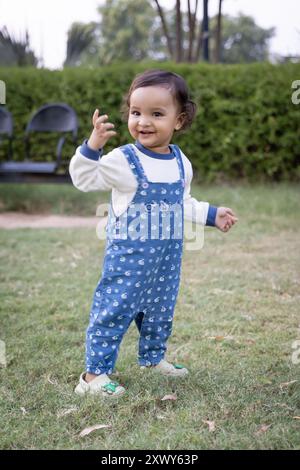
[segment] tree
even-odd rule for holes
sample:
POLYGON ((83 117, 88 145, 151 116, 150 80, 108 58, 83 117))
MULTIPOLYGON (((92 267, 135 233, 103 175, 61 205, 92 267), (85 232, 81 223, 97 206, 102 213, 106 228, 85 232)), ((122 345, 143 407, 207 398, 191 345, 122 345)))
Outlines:
POLYGON ((67 54, 65 65, 72 66, 76 65, 93 66, 103 65, 118 61, 150 59, 163 60, 167 59, 166 45, 162 35, 160 22, 153 7, 148 0, 106 0, 106 3, 97 9, 100 16, 99 21, 87 24, 79 23, 73 23, 68 33, 67 54))
MULTIPOLYGON (((203 43, 208 42, 208 36, 206 32, 206 42, 203 39, 202 21, 197 21, 197 15, 199 0, 195 1, 194 11, 191 7, 190 0, 187 1, 188 11, 182 11, 182 0, 175 0, 175 9, 163 10, 158 0, 135 0, 106 0, 106 3, 97 9, 101 17, 99 23, 93 23, 94 27, 80 23, 74 23, 68 33, 67 58, 64 65, 90 65, 109 64, 113 62, 130 60, 137 61, 145 59, 166 60, 173 60, 179 62, 198 62, 203 43)), ((208 0, 202 0, 204 8, 207 14, 208 0)), ((208 29, 208 17, 206 13, 206 26, 208 29)))
POLYGON ((64 66, 73 66, 80 65, 83 54, 87 54, 90 50, 91 53, 95 52, 96 27, 96 23, 89 23, 87 24, 76 22, 71 25, 71 26, 68 32, 67 49, 66 60, 65 58, 64 66))
POLYGON ((269 51, 269 40, 275 35, 275 28, 271 28, 265 29, 257 25, 252 17, 244 15, 240 13, 238 17, 232 17, 227 15, 223 16, 223 22, 221 47, 222 51, 222 62, 229 63, 245 63, 268 60, 269 51))
POLYGON ((198 0, 195 1, 195 7, 193 12, 191 8, 190 0, 187 0, 187 5, 188 9, 187 13, 183 12, 181 8, 181 4, 180 0, 176 0, 176 6, 175 10, 176 20, 176 26, 174 40, 172 38, 172 26, 169 26, 166 20, 166 15, 158 0, 154 0, 157 8, 157 11, 161 20, 163 32, 167 42, 170 58, 179 62, 185 61, 188 62, 197 62, 199 59, 202 48, 203 48, 205 60, 208 60, 209 50, 209 35, 208 0, 202 0, 203 4, 203 21, 199 20, 197 25, 197 20, 198 0), (187 45, 183 38, 186 31, 185 24, 188 25, 188 38, 187 45), (176 43, 176 47, 174 49, 174 42, 176 43), (198 28, 198 33, 195 32, 198 28), (185 18, 187 19, 187 23, 186 23, 185 18))
POLYGON ((149 58, 156 58, 155 54, 161 50, 161 38, 157 33, 161 26, 157 24, 155 11, 151 4, 146 0, 106 0, 106 3, 97 9, 101 15, 100 32, 100 63, 106 64, 119 60, 141 60, 149 58))
POLYGON ((13 35, 9 33, 5 25, 0 31, 0 64, 7 66, 32 66, 36 67, 38 64, 38 60, 34 53, 30 48, 30 40, 28 31, 25 32, 25 37, 21 37, 20 39, 16 39, 13 35))

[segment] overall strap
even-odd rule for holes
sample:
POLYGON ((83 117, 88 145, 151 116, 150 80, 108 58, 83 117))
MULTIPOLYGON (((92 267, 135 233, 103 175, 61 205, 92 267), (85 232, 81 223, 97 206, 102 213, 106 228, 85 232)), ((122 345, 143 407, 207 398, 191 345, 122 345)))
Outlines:
POLYGON ((185 179, 185 174, 184 167, 182 159, 181 152, 178 146, 174 144, 171 144, 172 149, 176 157, 176 158, 179 168, 180 177, 183 181, 184 183, 185 179))
POLYGON ((130 144, 126 144, 128 145, 121 146, 120 149, 124 154, 127 159, 128 162, 133 173, 136 177, 138 182, 143 184, 144 183, 148 183, 148 181, 143 168, 134 150, 134 146, 130 144))

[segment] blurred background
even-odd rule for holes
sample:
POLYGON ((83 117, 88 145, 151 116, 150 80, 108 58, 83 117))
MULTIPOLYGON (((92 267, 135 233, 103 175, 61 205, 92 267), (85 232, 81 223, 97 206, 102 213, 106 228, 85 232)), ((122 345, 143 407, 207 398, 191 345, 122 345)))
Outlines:
POLYGON ((139 60, 148 58, 157 60, 200 61, 203 57, 199 43, 200 26, 204 16, 206 2, 209 16, 206 28, 209 33, 207 39, 210 44, 210 62, 239 63, 267 60, 274 62, 281 62, 289 60, 299 60, 300 48, 299 2, 295 0, 211 0, 207 1, 167 0, 88 0, 83 3, 69 0, 45 2, 37 0, 0 0, 1 49, 0 60, 1 65, 22 65, 29 64, 52 69, 59 69, 66 65, 103 65, 119 60, 139 60), (182 51, 174 52, 177 33, 180 37, 182 51), (21 56, 22 45, 27 51, 27 59, 22 61, 21 56), (193 59, 189 51, 189 40, 194 43, 193 59), (168 40, 174 45, 172 54, 168 45, 168 40), (163 27, 162 21, 163 15, 168 30, 163 27))
POLYGON ((5 100, 1 105, 10 113, 11 135, 0 134, 0 181, 42 181, 69 182, 68 163, 76 148, 90 133, 92 112, 96 107, 109 115, 119 134, 107 143, 107 151, 130 140, 126 124, 121 120, 120 109, 122 98, 136 73, 152 68, 165 68, 183 75, 198 106, 197 116, 189 133, 174 136, 174 141, 183 148, 191 160, 194 168, 194 183, 280 181, 298 182, 300 177, 299 81, 300 75, 300 27, 298 23, 300 6, 298 0, 132 0, 88 0, 83 3, 69 0, 45 2, 34 0, 0 0, 0 79, 5 86, 5 100), (42 106, 54 103, 65 103, 74 115, 72 132, 61 122, 61 126, 51 132, 45 127, 45 140, 37 139, 32 120, 42 106), (25 166, 24 161, 36 162, 25 166), (59 140, 63 133, 63 142, 59 140))

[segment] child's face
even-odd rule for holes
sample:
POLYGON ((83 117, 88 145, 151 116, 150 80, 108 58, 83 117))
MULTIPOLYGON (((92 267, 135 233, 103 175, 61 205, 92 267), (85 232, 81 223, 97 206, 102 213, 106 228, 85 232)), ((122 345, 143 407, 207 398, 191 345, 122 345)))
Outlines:
POLYGON ((182 117, 171 93, 168 89, 158 86, 136 88, 131 95, 130 100, 129 116, 128 121, 128 128, 132 137, 137 140, 143 145, 153 151, 160 153, 169 153, 168 146, 172 138, 175 129, 178 130, 182 127, 182 117))

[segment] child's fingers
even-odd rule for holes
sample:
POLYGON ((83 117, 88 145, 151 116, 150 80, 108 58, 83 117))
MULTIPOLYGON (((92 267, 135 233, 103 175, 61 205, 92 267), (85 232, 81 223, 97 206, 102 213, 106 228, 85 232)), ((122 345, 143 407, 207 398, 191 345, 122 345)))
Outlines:
POLYGON ((108 116, 106 115, 100 115, 99 117, 99 112, 96 115, 96 111, 98 111, 99 110, 96 110, 93 117, 93 123, 94 127, 99 128, 100 125, 105 122, 108 118, 108 116))
POLYGON ((225 215, 227 216, 227 220, 233 221, 231 222, 234 223, 238 221, 238 218, 234 215, 232 215, 228 213, 225 215))
POLYGON ((92 119, 93 126, 95 126, 96 121, 99 115, 99 111, 97 108, 94 112, 92 119))
POLYGON ((235 218, 236 218, 236 216, 232 210, 231 208, 225 208, 227 214, 235 218))
POLYGON ((103 130, 107 130, 111 129, 115 127, 113 123, 102 123, 101 126, 103 130))
POLYGON ((107 136, 112 137, 118 134, 117 133, 116 131, 107 131, 106 134, 107 136))
POLYGON ((108 118, 106 115, 102 115, 104 116, 100 116, 96 121, 94 126, 96 129, 100 129, 108 118))

